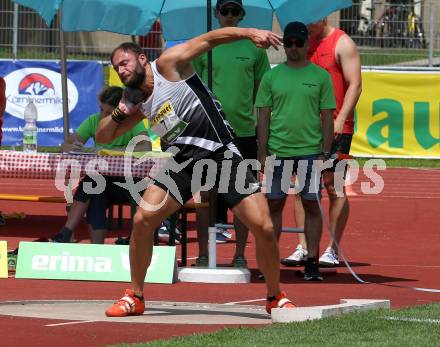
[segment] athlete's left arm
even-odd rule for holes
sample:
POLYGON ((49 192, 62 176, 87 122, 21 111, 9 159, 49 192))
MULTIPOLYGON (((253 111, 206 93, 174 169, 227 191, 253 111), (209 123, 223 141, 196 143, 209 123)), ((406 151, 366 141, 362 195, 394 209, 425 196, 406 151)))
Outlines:
POLYGON ((221 44, 228 43, 244 39, 250 39, 257 47, 266 48, 272 46, 277 49, 281 42, 281 37, 275 34, 270 31, 251 28, 227 27, 208 32, 178 45, 172 47, 163 52, 157 61, 157 66, 161 74, 167 79, 171 81, 178 81, 187 78, 193 74, 193 69, 191 65, 191 61, 198 56, 208 51, 221 44))
POLYGON ((348 87, 344 97, 343 104, 337 117, 335 123, 335 133, 341 133, 344 123, 348 116, 355 107, 361 94, 362 89, 361 74, 361 65, 359 52, 356 45, 348 35, 343 35, 338 41, 336 47, 336 54, 343 73, 344 79, 348 87))

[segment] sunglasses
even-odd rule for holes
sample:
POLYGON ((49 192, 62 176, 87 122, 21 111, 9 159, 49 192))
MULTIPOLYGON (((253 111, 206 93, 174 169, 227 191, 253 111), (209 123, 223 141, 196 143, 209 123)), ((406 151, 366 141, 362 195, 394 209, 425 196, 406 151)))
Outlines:
POLYGON ((223 16, 228 16, 226 15, 230 14, 235 17, 239 16, 242 12, 243 11, 239 8, 233 7, 235 8, 223 8, 219 10, 220 14, 223 16))
POLYGON ((293 46, 294 44, 297 48, 301 48, 304 47, 305 41, 300 39, 296 39, 292 40, 284 40, 283 43, 285 48, 289 48, 293 46))

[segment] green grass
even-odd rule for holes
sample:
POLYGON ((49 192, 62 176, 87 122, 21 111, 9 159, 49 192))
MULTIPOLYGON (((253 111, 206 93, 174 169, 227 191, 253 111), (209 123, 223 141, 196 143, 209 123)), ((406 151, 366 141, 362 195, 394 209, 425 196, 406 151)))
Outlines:
POLYGON ((288 346, 338 346, 342 344, 346 346, 431 346, 436 345, 440 338, 439 323, 399 321, 386 319, 387 317, 429 319, 440 320, 440 304, 433 304, 395 311, 385 310, 376 310, 365 312, 358 312, 319 320, 285 324, 277 324, 260 328, 228 328, 214 333, 193 335, 186 337, 178 337, 165 340, 158 340, 144 344, 122 345, 117 346, 143 346, 154 347, 177 346, 181 347, 234 346, 246 347, 255 346, 273 347, 288 346))
MULTIPOLYGON (((401 167, 422 168, 440 168, 440 159, 414 159, 382 158, 386 163, 386 167, 401 167)), ((380 158, 356 158, 356 159, 360 166, 363 166, 366 161, 372 159, 382 159, 380 158)))
MULTIPOLYGON (((373 66, 388 65, 403 62, 409 62, 421 59, 428 59, 428 49, 422 49, 382 48, 371 48, 360 47, 361 60, 362 66, 373 66)), ((17 59, 49 59, 60 60, 60 53, 56 50, 53 52, 43 52, 35 50, 23 50, 17 52, 17 59)), ((80 53, 78 54, 68 54, 67 58, 74 60, 92 60, 105 61, 109 60, 109 54, 86 54, 80 53)), ((12 51, 9 49, 0 49, 0 58, 7 59, 12 59, 12 51)), ((440 51, 434 51, 434 56, 440 56, 440 51)))
MULTIPOLYGON (((397 49, 367 49, 363 50, 361 47, 361 62, 362 66, 372 66, 391 65, 396 63, 405 62, 411 62, 417 60, 424 59, 428 59, 428 50, 424 49, 423 50, 397 49)), ((434 51, 433 57, 440 56, 440 51, 434 51)))

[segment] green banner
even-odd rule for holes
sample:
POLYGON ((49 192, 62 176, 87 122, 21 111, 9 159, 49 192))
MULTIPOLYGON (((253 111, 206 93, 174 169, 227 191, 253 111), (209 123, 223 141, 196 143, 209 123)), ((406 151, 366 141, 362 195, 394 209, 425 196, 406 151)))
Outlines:
MULTIPOLYGON (((129 245, 107 245, 54 243, 20 242, 16 272, 16 278, 51 279, 130 282, 129 245)), ((176 266, 176 248, 168 246, 154 246, 152 260, 146 276, 145 282, 154 283, 173 283, 176 266)))

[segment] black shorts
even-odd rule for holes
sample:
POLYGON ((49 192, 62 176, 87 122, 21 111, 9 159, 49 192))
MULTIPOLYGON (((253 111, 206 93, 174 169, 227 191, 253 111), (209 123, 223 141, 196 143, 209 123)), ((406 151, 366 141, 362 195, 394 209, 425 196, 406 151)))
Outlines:
POLYGON ((258 183, 251 171, 248 164, 235 151, 231 151, 226 147, 222 147, 211 155, 197 161, 191 160, 188 163, 177 155, 173 158, 176 163, 183 165, 187 165, 178 172, 169 169, 169 164, 157 175, 153 177, 155 185, 170 193, 181 205, 192 198, 194 194, 201 190, 209 190, 216 187, 218 191, 218 197, 224 200, 228 207, 232 208, 244 198, 257 192, 261 191, 258 183), (210 186, 202 188, 206 184, 210 186))
MULTIPOLYGON (((342 134, 336 138, 333 142, 332 147, 332 154, 339 152, 343 154, 349 154, 351 146, 353 134, 342 134)), ((335 172, 338 167, 338 170, 346 170, 346 164, 342 167, 337 165, 339 162, 339 160, 335 159, 333 165, 333 167, 325 170, 327 172, 335 172)), ((345 177, 345 172, 344 174, 344 179, 345 177)))
POLYGON ((333 141, 332 148, 332 153, 340 152, 344 154, 349 154, 351 146, 353 134, 342 134, 333 141))

